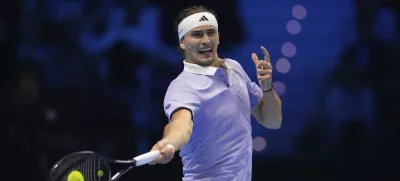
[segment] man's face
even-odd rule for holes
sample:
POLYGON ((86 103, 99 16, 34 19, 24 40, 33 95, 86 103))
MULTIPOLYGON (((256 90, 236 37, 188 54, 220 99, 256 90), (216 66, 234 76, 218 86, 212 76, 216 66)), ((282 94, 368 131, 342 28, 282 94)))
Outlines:
POLYGON ((180 42, 180 47, 185 50, 186 61, 189 63, 193 63, 204 66, 209 66, 217 56, 217 49, 219 42, 219 36, 218 32, 214 26, 210 25, 203 25, 193 29, 188 32, 180 42))

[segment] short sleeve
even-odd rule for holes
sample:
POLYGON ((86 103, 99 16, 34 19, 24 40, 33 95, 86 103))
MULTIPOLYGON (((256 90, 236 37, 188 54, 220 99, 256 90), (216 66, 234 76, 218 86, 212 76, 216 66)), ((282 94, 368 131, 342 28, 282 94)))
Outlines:
POLYGON ((249 81, 247 83, 248 90, 250 101, 250 106, 253 107, 257 105, 261 100, 263 96, 263 93, 260 87, 254 82, 252 82, 249 78, 249 81))
POLYGON ((201 101, 200 103, 200 98, 196 90, 188 85, 186 85, 183 83, 176 82, 172 82, 168 88, 164 100, 164 111, 170 122, 171 120, 172 114, 176 111, 182 108, 184 108, 190 110, 192 114, 193 119, 200 107, 201 101))

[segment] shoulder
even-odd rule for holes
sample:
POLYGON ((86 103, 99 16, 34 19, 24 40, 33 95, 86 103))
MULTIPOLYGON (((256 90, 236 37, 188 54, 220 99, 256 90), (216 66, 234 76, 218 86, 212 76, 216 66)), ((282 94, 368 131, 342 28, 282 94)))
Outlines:
POLYGON ((239 62, 235 60, 228 58, 226 58, 225 61, 231 68, 232 69, 240 73, 241 74, 246 74, 245 70, 243 68, 239 62))
POLYGON ((179 74, 176 78, 171 81, 168 87, 168 91, 170 89, 173 89, 183 87, 187 87, 189 85, 190 75, 189 75, 184 72, 183 72, 179 74))
POLYGON ((233 68, 241 68, 242 67, 239 62, 233 59, 227 58, 224 59, 227 64, 233 68))
POLYGON ((193 86, 193 77, 189 74, 185 72, 181 72, 176 78, 171 81, 167 89, 166 95, 167 97, 172 96, 177 96, 181 94, 195 93, 195 89, 193 86))
POLYGON ((192 85, 194 85, 190 75, 183 74, 181 75, 180 75, 172 81, 171 82, 168 87, 164 97, 164 105, 168 107, 169 107, 170 104, 183 106, 184 107, 192 107, 199 104, 201 99, 198 90, 192 85))

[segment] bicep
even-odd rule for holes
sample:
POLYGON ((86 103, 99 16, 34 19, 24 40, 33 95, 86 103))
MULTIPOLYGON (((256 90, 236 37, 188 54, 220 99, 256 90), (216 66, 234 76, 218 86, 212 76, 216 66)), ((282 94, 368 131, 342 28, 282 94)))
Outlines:
POLYGON ((192 114, 189 110, 185 109, 180 109, 173 114, 171 118, 171 124, 175 124, 175 125, 179 126, 179 129, 186 132, 191 132, 193 128, 192 114))
POLYGON ((171 117, 171 121, 180 121, 185 123, 194 122, 192 121, 193 119, 192 112, 189 110, 185 108, 180 108, 178 109, 172 113, 171 117))
POLYGON ((190 137, 193 128, 192 113, 189 111, 191 110, 185 109, 184 108, 178 110, 171 115, 171 120, 165 128, 164 134, 166 135, 170 134, 174 132, 178 132, 186 134, 186 136, 190 137))

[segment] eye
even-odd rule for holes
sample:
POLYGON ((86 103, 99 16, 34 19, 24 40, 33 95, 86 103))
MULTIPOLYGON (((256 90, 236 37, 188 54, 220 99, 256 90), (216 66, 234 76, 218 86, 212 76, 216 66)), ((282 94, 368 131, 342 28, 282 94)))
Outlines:
POLYGON ((198 37, 202 37, 203 35, 204 34, 199 32, 197 33, 193 33, 193 36, 198 37))
POLYGON ((203 37, 203 32, 194 32, 190 35, 194 37, 199 38, 203 37))
POLYGON ((216 34, 216 31, 212 30, 213 31, 208 31, 207 34, 208 36, 212 36, 216 34))

